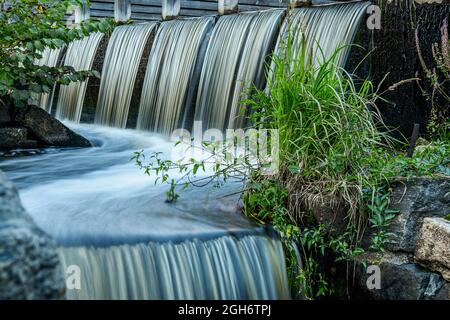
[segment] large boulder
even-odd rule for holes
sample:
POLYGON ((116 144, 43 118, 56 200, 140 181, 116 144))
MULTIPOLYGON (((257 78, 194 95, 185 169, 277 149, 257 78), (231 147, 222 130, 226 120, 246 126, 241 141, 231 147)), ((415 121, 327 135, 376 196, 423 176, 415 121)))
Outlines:
POLYGON ((412 257, 404 253, 396 253, 385 252, 381 253, 367 253, 357 258, 356 261, 355 277, 356 281, 353 289, 354 293, 353 297, 378 300, 432 300, 449 299, 449 286, 439 274, 434 273, 422 268, 413 262, 412 257), (381 283, 380 289, 367 287, 367 281, 372 272, 367 272, 367 267, 372 265, 379 266, 381 283))
POLYGON ((0 171, 0 299, 58 299, 63 297, 64 291, 64 281, 55 244, 50 237, 37 227, 30 216, 26 213, 20 201, 17 190, 9 180, 0 171))
POLYGON ((415 260, 421 265, 431 270, 441 273, 444 278, 448 281, 450 281, 450 222, 441 218, 425 218, 416 243, 415 260))
POLYGON ((23 108, 18 110, 15 121, 20 125, 27 129, 31 135, 30 139, 33 138, 37 141, 39 145, 45 146, 68 147, 90 147, 91 143, 86 139, 72 131, 44 110, 35 106, 28 106, 27 108, 23 108))
POLYGON ((393 243, 387 249, 393 251, 401 251, 410 253, 414 253, 418 234, 422 225, 424 218, 434 216, 443 217, 450 212, 450 177, 442 177, 438 178, 415 178, 408 181, 398 182, 393 187, 393 193, 391 199, 391 208, 400 211, 388 230, 394 234, 393 243))

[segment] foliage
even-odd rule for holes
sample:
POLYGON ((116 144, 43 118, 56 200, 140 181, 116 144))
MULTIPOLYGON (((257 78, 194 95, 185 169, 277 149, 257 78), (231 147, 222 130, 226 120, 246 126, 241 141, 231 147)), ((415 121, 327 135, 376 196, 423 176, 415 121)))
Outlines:
POLYGON ((0 32, 1 36, 0 41, 0 98, 8 95, 16 107, 24 106, 30 102, 40 93, 49 93, 55 83, 68 84, 69 82, 83 80, 89 76, 99 76, 97 71, 76 71, 71 67, 66 66, 60 67, 37 66, 36 61, 42 57, 42 52, 46 49, 59 49, 72 41, 80 39, 94 32, 109 32, 113 26, 112 19, 84 21, 72 28, 65 26, 65 14, 78 5, 82 5, 81 0, 0 0, 0 32))
POLYGON ((425 61, 421 50, 418 29, 416 29, 415 36, 416 47, 420 63, 424 71, 426 83, 424 87, 419 81, 418 85, 426 99, 431 102, 431 116, 427 128, 431 135, 435 137, 439 137, 443 134, 448 134, 448 130, 450 126, 448 119, 448 106, 450 102, 449 87, 450 89, 450 41, 448 33, 448 19, 444 19, 441 28, 441 43, 433 43, 431 50, 435 66, 429 67, 425 61))

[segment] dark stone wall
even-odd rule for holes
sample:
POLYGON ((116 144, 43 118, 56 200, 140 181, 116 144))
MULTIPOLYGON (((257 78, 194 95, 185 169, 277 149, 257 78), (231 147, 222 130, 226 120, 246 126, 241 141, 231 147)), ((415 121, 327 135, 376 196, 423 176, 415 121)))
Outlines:
MULTIPOLYGON (((355 74, 359 78, 370 78, 376 87, 380 85, 380 92, 386 91, 389 87, 404 80, 417 77, 423 79, 424 73, 418 57, 415 40, 415 30, 418 29, 421 49, 425 60, 428 66, 432 67, 434 63, 431 52, 432 43, 440 42, 440 27, 444 19, 450 16, 450 0, 443 0, 443 4, 416 4, 412 7, 402 1, 401 5, 394 3, 389 3, 385 0, 377 0, 373 2, 381 7, 381 30, 369 30, 364 21, 354 43, 362 45, 364 50, 357 48, 352 49, 347 69, 352 72, 357 64, 370 52, 370 54, 355 74)), ((410 81, 399 86, 393 90, 389 90, 382 96, 386 101, 379 100, 378 104, 384 120, 389 127, 398 129, 393 133, 398 137, 410 137, 414 123, 419 123, 421 127, 421 134, 425 133, 426 125, 430 116, 431 103, 424 98, 416 81, 410 81)), ((421 86, 426 86, 426 82, 420 80, 421 86)), ((445 110, 448 116, 448 104, 445 110)))
MULTIPOLYGON (((94 121, 96 107, 97 103, 100 84, 100 79, 92 77, 88 80, 88 84, 86 90, 83 108, 81 118, 81 122, 88 123, 93 123, 94 121)), ((105 35, 102 39, 98 47, 94 60, 92 67, 92 70, 95 70, 101 73, 103 68, 103 64, 104 60, 109 39, 109 35, 105 35)))

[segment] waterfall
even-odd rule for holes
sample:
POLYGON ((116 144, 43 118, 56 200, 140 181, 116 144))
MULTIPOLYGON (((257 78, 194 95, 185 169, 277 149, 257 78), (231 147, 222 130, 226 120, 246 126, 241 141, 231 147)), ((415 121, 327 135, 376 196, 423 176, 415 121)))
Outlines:
MULTIPOLYGON (((74 129, 96 143, 97 147, 46 151, 38 156, 22 157, 0 163, 1 169, 14 171, 11 175, 21 191, 21 197, 28 211, 40 228, 52 236, 58 244, 63 267, 79 266, 81 274, 81 290, 67 288, 68 299, 290 299, 283 249, 278 237, 267 234, 266 228, 254 224, 239 212, 238 189, 229 181, 221 188, 186 189, 176 203, 164 202, 165 186, 154 185, 155 180, 142 174, 129 160, 134 151, 161 152, 168 157, 171 153, 172 144, 148 131, 117 129, 126 127, 131 102, 140 65, 152 34, 156 34, 148 60, 140 102, 137 127, 167 134, 179 126, 185 126, 190 117, 202 121, 205 127, 222 129, 245 127, 247 113, 240 113, 243 108, 242 98, 251 85, 264 89, 266 64, 273 49, 279 54, 290 22, 296 42, 295 51, 305 42, 316 63, 320 61, 319 47, 327 58, 338 47, 352 42, 368 2, 295 9, 283 23, 284 10, 271 10, 223 16, 219 18, 207 17, 162 22, 157 30, 158 22, 120 26, 115 29, 109 41, 103 65, 95 122, 105 126, 68 124, 74 129)), ((62 87, 58 103, 57 117, 79 121, 86 87, 85 82, 62 87)), ((91 69, 101 36, 93 35, 69 46, 65 63, 77 69, 91 69)), ((40 64, 57 64, 59 52, 46 51, 40 64)), ((342 50, 337 62, 344 66, 349 50, 342 50)), ((49 109, 49 97, 43 97, 42 106, 49 109)))
POLYGON ((244 13, 226 16, 222 16, 217 23, 211 37, 211 41, 208 47, 200 79, 195 115, 195 119, 203 121, 205 127, 222 129, 230 127, 234 128, 243 126, 245 119, 241 114, 241 95, 246 88, 253 83, 257 85, 264 83, 264 64, 278 31, 278 26, 284 13, 284 10, 266 10, 268 11, 244 13))
POLYGON ((131 99, 137 74, 142 55, 151 34, 156 28, 157 24, 155 21, 150 23, 120 26, 115 29, 108 44, 107 50, 104 62, 99 92, 99 97, 95 117, 95 122, 99 124, 124 128, 126 126, 131 99))
POLYGON ((267 236, 246 236, 239 238, 225 236, 217 239, 204 241, 194 240, 175 244, 171 242, 126 245, 102 248, 84 247, 61 248, 59 252, 64 269, 71 265, 79 265, 81 272, 80 290, 67 290, 67 299, 190 299, 290 299, 283 250, 280 242, 267 236))
MULTIPOLYGON (((57 106, 56 117, 60 119, 67 119, 78 123, 80 121, 84 100, 88 80, 80 82, 72 82, 68 85, 61 85, 57 106)), ((69 44, 64 64, 72 67, 77 71, 82 71, 91 70, 98 47, 103 37, 103 33, 95 33, 83 39, 75 41, 69 44)))
MULTIPOLYGON (((58 64, 59 57, 63 49, 63 48, 56 49, 52 49, 46 48, 42 53, 42 58, 35 61, 35 65, 52 67, 56 67, 58 64)), ((47 111, 47 112, 51 112, 52 106, 52 101, 54 89, 53 87, 51 93, 42 93, 38 99, 39 101, 39 107, 47 111)))
POLYGON ((173 130, 182 126, 184 112, 190 106, 195 85, 193 78, 195 69, 199 59, 199 54, 207 34, 214 24, 214 17, 202 17, 204 18, 183 19, 165 22, 161 23, 155 38, 148 62, 140 104, 137 129, 145 129, 170 135, 173 130))
MULTIPOLYGON (((318 64, 325 58, 330 58, 337 48, 352 44, 356 33, 360 25, 367 8, 371 4, 368 2, 356 2, 345 4, 335 4, 326 6, 298 8, 293 11, 291 16, 285 20, 276 47, 276 53, 280 55, 280 44, 283 38, 286 37, 289 22, 291 33, 294 39, 294 46, 293 55, 300 50, 303 41, 306 45, 306 52, 312 54, 313 63, 318 64)), ((339 66, 344 66, 347 60, 349 49, 348 47, 339 52, 336 62, 339 66)))

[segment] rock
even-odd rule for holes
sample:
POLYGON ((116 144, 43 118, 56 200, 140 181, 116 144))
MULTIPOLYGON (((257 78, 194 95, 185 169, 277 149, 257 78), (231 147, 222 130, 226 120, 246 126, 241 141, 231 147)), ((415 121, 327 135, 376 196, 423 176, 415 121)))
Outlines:
POLYGON ((382 253, 368 253, 356 258, 355 285, 352 296, 354 297, 378 300, 419 300, 424 299, 435 300, 445 298, 446 283, 442 277, 438 274, 432 273, 422 268, 413 262, 411 257, 407 254, 403 253, 393 253, 386 252, 382 253), (367 285, 367 280, 372 273, 367 273, 366 267, 361 263, 363 260, 367 266, 374 265, 380 267, 381 289, 369 289, 367 285))
POLYGON ((88 140, 77 134, 62 124, 61 122, 54 118, 44 110, 35 106, 28 106, 27 108, 19 109, 16 118, 16 120, 19 124, 28 129, 31 134, 35 137, 39 144, 47 146, 66 147, 89 147, 92 145, 88 140))
POLYGON ((16 127, 7 127, 3 128, 0 128, 0 149, 24 148, 30 148, 37 147, 38 145, 37 141, 28 139, 28 131, 26 128, 16 127))
POLYGON ((440 273, 448 281, 450 281, 450 222, 440 218, 425 218, 417 240, 416 246, 415 257, 416 262, 429 269, 440 273))
POLYGON ((450 300, 450 283, 445 283, 436 295, 435 298, 435 300, 450 300))
POLYGON ((1 99, 0 100, 0 126, 4 124, 6 124, 10 122, 9 107, 9 101, 3 101, 2 99, 7 100, 3 98, 1 99))
POLYGON ((62 298, 64 291, 64 280, 54 242, 41 230, 35 224, 32 219, 25 211, 20 202, 17 191, 11 182, 0 172, 0 299, 57 299, 62 298))
POLYGON ((422 225, 423 219, 427 217, 437 216, 442 217, 446 215, 450 212, 450 177, 430 178, 416 178, 406 182, 398 182, 393 188, 393 193, 391 199, 391 209, 399 210, 399 213, 390 226, 388 231, 394 233, 393 242, 386 248, 391 251, 402 251, 410 253, 414 253, 416 244, 417 236, 422 225))
POLYGON ((27 139, 27 130, 24 128, 5 127, 7 128, 0 128, 0 148, 10 148, 18 146, 21 146, 27 139))

